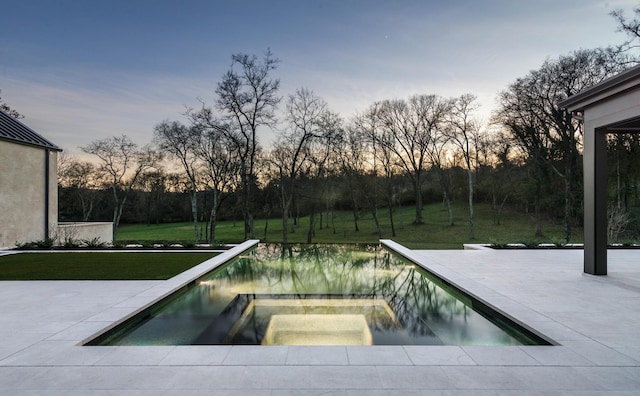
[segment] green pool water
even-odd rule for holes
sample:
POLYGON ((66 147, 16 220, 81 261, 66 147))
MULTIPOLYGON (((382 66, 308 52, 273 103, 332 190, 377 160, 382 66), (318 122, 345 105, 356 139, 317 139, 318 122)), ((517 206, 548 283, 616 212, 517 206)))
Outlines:
POLYGON ((127 322, 90 343, 94 345, 217 345, 221 344, 276 345, 513 345, 547 344, 544 340, 510 321, 487 306, 465 295, 413 263, 379 246, 339 245, 292 245, 261 244, 246 252, 201 278, 191 287, 168 298, 143 315, 127 322))

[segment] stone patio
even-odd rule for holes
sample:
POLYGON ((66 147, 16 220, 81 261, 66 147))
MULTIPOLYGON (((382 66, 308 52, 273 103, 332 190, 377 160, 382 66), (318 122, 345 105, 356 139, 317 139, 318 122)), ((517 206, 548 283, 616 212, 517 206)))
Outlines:
POLYGON ((0 282, 0 394, 15 395, 357 395, 550 395, 590 395, 595 394, 638 395, 640 391, 640 250, 609 250, 609 276, 598 277, 582 274, 582 250, 511 250, 449 251, 405 250, 406 254, 517 320, 551 338, 558 346, 491 347, 425 346, 317 347, 193 346, 129 347, 79 347, 80 342, 111 323, 125 316, 173 287, 172 281, 60 281, 0 282))

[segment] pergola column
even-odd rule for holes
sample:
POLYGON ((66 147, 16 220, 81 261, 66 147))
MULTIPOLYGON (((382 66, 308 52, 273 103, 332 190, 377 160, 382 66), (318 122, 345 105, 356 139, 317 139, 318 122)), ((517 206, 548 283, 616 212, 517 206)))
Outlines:
POLYGON ((606 128, 593 128, 587 122, 584 132, 584 262, 584 272, 593 275, 607 275, 607 201, 608 197, 606 128))

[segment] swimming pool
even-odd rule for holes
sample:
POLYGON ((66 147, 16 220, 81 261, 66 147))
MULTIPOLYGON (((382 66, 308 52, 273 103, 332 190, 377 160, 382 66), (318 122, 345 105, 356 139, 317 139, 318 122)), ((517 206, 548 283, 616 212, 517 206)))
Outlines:
POLYGON ((196 280, 193 285, 170 296, 139 315, 91 341, 89 345, 337 345, 547 345, 548 342, 408 260, 380 246, 346 245, 292 245, 260 244, 196 280))

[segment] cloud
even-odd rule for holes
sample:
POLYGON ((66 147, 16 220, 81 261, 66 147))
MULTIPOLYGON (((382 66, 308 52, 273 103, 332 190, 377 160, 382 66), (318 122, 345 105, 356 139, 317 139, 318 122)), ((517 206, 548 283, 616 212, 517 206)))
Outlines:
POLYGON ((213 91, 213 82, 203 80, 162 76, 118 75, 103 73, 94 74, 92 78, 104 80, 103 84, 86 84, 80 80, 90 80, 91 76, 83 75, 76 79, 71 78, 64 73, 59 73, 54 79, 45 79, 38 77, 20 76, 3 79, 3 93, 10 104, 26 116, 23 122, 70 153, 78 153, 78 146, 83 146, 93 141, 111 136, 125 134, 137 143, 142 145, 151 141, 154 125, 165 119, 180 119, 186 105, 196 106, 198 97, 213 91))

